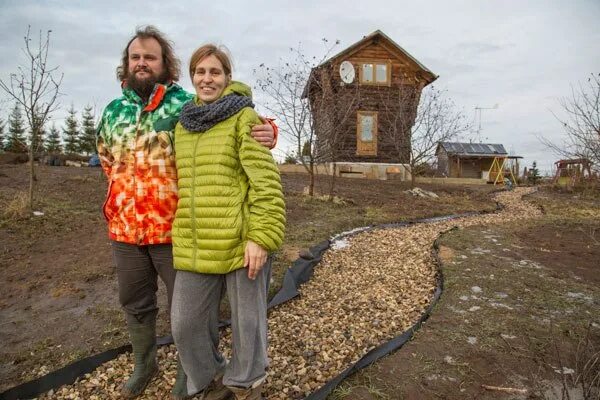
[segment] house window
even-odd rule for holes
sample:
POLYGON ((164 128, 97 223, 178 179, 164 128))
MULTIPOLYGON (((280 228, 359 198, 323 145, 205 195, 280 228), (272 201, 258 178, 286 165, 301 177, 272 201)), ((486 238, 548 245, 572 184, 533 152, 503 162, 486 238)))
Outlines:
POLYGON ((357 155, 362 156, 373 156, 377 155, 377 112, 359 111, 357 114, 357 155))
POLYGON ((389 85, 391 81, 391 67, 390 63, 362 63, 361 66, 360 82, 364 84, 389 85))

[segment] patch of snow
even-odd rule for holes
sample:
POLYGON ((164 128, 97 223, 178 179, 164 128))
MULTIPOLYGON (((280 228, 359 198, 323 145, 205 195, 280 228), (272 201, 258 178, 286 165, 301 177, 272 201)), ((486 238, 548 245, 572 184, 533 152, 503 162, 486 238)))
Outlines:
POLYGON ((478 306, 475 306, 471 307, 468 311, 472 312, 477 311, 481 309, 482 308, 478 306))
POLYGON ((494 295, 495 297, 500 298, 507 298, 508 296, 509 295, 503 292, 496 292, 494 295))
POLYGON ((38 211, 33 211, 33 215, 36 216, 43 216, 44 214, 44 212, 38 211))
POLYGON ((557 368, 554 368, 554 371, 559 374, 566 375, 571 375, 575 373, 574 369, 566 367, 562 367, 562 370, 557 368))
POLYGON ((517 337, 513 335, 504 334, 499 335, 504 339, 514 339, 517 337))
POLYGON ((451 365, 454 364, 454 360, 453 357, 447 355, 447 356, 444 357, 444 360, 446 363, 451 365))
POLYGON ((482 289, 478 286, 474 286, 470 288, 473 293, 481 293, 482 291, 482 289))
POLYGON ((459 256, 461 259, 467 259, 468 257, 469 256, 463 254, 459 256))
POLYGON ((461 295, 459 299, 462 301, 467 301, 469 300, 468 296, 463 295, 462 297, 461 295))
POLYGON ((495 308, 504 308, 509 310, 513 310, 513 308, 507 305, 502 303, 492 302, 491 301, 490 305, 495 308))
POLYGON ((331 242, 330 247, 333 251, 341 249, 348 247, 350 244, 347 239, 341 239, 331 242))
POLYGON ((364 231, 368 229, 370 229, 370 227, 360 227, 347 231, 345 231, 336 235, 332 236, 330 239, 330 241, 335 241, 341 238, 342 237, 348 236, 352 234, 364 231))
POLYGON ((467 338, 467 342, 472 345, 473 345, 477 343, 477 338, 472 336, 467 338))

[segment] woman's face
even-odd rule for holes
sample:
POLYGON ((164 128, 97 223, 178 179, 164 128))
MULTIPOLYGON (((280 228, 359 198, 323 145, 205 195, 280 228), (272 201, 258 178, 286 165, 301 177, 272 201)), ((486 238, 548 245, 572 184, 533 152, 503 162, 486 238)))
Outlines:
POLYGON ((212 103, 220 97, 228 83, 229 77, 225 74, 222 63, 213 54, 199 61, 196 65, 192 81, 196 91, 197 96, 205 103, 212 103))

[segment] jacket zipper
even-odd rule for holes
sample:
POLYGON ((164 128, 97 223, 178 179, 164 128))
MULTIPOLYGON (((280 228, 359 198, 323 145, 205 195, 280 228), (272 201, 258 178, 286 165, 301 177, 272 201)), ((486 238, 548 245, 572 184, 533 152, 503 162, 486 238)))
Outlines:
POLYGON ((191 198, 191 203, 190 201, 191 209, 191 216, 192 234, 193 240, 192 261, 192 265, 196 265, 196 254, 198 246, 197 243, 197 233, 195 219, 195 192, 196 184, 195 186, 196 172, 196 166, 195 161, 197 148, 200 136, 200 134, 195 134, 195 140, 194 147, 192 155, 192 175, 191 198))
POLYGON ((137 168, 137 152, 136 150, 139 133, 140 124, 144 113, 143 109, 142 109, 137 120, 134 140, 133 145, 134 166, 133 175, 133 195, 135 218, 135 235, 137 239, 137 243, 139 246, 142 241, 141 232, 139 232, 137 208, 136 206, 137 188, 136 182, 137 168))

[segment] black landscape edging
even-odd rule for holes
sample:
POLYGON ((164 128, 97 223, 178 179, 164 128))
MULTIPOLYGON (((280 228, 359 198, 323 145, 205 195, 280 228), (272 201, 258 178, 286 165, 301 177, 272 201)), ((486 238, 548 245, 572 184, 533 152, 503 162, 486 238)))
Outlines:
MULTIPOLYGON (((33 398, 50 390, 73 383, 80 377, 91 372, 103 364, 126 352, 131 351, 131 345, 127 344, 77 361, 41 377, 22 384, 0 393, 0 400, 24 400, 33 398)), ((442 290, 441 271, 438 267, 439 281, 432 302, 418 321, 409 330, 372 350, 355 363, 315 392, 308 396, 305 400, 315 400, 324 399, 344 378, 365 367, 382 357, 399 348, 410 339, 415 331, 429 315, 433 306, 437 302, 442 290)), ((330 247, 331 241, 325 240, 310 248, 309 253, 310 258, 299 258, 295 260, 285 273, 282 286, 268 304, 268 309, 277 306, 299 295, 299 287, 311 278, 315 267, 320 261, 324 252, 330 247)), ((372 230, 404 227, 415 224, 450 220, 469 216, 487 214, 500 211, 503 207, 497 203, 496 211, 471 212, 440 217, 435 217, 403 222, 375 225, 357 229, 344 234, 337 235, 332 238, 336 240, 372 230)), ((171 335, 157 338, 157 345, 166 345, 174 343, 171 335)), ((220 326, 229 325, 225 320, 220 326)))

